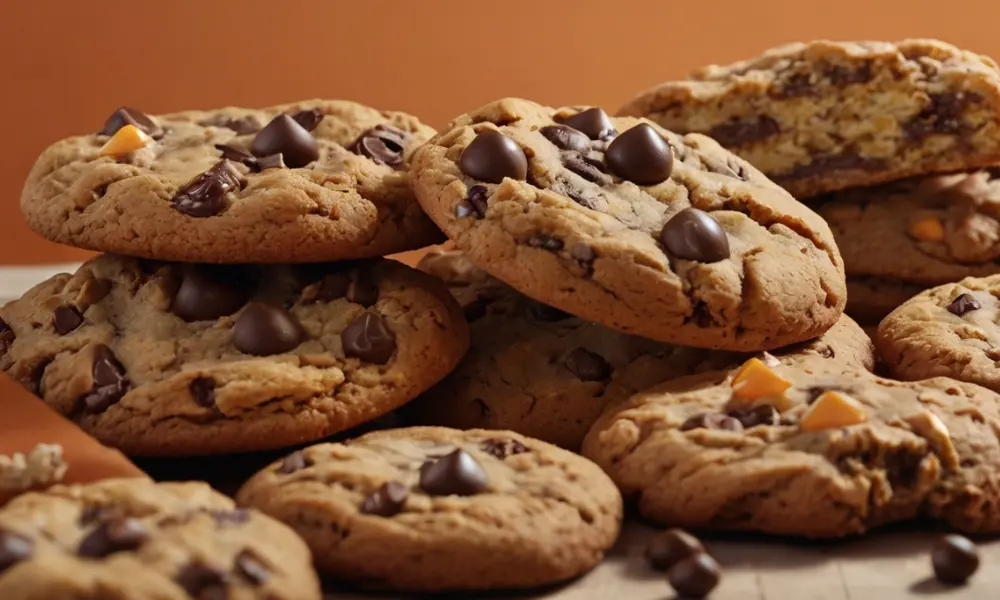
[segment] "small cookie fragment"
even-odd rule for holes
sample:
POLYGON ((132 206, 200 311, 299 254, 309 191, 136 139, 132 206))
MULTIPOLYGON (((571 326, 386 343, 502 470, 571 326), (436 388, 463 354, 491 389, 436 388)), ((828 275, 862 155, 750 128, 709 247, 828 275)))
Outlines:
POLYGON ((10 456, 0 455, 0 505, 14 496, 27 491, 45 488, 60 482, 63 478, 68 468, 63 458, 61 446, 56 444, 39 444, 26 454, 16 453, 10 456))

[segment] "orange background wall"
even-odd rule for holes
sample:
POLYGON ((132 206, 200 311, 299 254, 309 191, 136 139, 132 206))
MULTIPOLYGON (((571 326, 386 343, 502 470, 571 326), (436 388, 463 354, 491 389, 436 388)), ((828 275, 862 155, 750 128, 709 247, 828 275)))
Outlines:
POLYGON ((598 104, 612 110, 636 91, 663 80, 677 78, 701 64, 746 58, 769 46, 802 39, 896 39, 912 36, 932 36, 1000 57, 999 0, 727 0, 670 1, 666 0, 333 0, 0 0, 0 120, 0 173, 0 263, 32 263, 78 259, 86 254, 39 240, 27 228, 17 211, 21 184, 37 153, 63 135, 97 130, 112 110, 125 103, 151 113, 224 105, 266 105, 311 97, 340 97, 416 114, 432 125, 440 125, 465 110, 501 96, 519 95, 550 104, 598 104))

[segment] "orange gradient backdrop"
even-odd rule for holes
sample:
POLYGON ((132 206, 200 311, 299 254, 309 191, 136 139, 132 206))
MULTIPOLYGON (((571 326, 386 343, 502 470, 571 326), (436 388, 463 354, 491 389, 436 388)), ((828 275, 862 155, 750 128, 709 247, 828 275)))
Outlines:
POLYGON ((435 127, 467 109, 501 96, 523 96, 548 104, 598 104, 612 110, 637 91, 710 62, 722 63, 746 57, 772 45, 803 39, 895 39, 914 36, 938 37, 986 54, 1000 55, 996 0, 954 0, 944 3, 921 0, 711 0, 686 3, 661 0, 355 0, 176 0, 149 2, 114 0, 3 0, 0 4, 3 142, 0 146, 0 263, 23 264, 79 259, 87 254, 41 241, 28 230, 17 210, 22 182, 38 152, 61 136, 97 130, 111 111, 125 103, 151 113, 224 105, 266 105, 311 97, 348 98, 376 106, 413 112, 435 127))

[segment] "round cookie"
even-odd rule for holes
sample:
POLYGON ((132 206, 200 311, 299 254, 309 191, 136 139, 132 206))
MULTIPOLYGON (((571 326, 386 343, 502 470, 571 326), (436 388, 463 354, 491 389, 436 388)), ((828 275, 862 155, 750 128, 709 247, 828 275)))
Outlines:
POLYGON ((106 480, 82 486, 58 486, 43 493, 30 493, 17 498, 0 511, 0 598, 7 600, 57 599, 62 600, 182 600, 216 598, 235 600, 321 600, 321 591, 306 545, 286 526, 258 512, 235 507, 234 502, 202 483, 157 483, 139 478, 106 480))
POLYGON ((315 440, 385 414, 408 401, 452 370, 468 347, 468 329, 457 304, 438 280, 389 259, 302 266, 218 266, 147 262, 117 255, 101 255, 84 264, 74 275, 60 274, 32 288, 20 299, 0 308, 0 368, 99 440, 133 455, 169 456, 227 453, 283 447, 315 440))
POLYGON ((290 455, 253 476, 237 494, 238 502, 259 509, 292 526, 310 546, 319 572, 365 587, 419 591, 468 591, 532 587, 566 580, 586 572, 599 563, 618 535, 622 513, 621 495, 606 475, 588 460, 548 444, 510 432, 417 427, 376 432, 341 444, 319 444, 290 455))
MULTIPOLYGON (((441 382, 403 408, 409 421, 460 428, 508 429, 573 450, 578 449, 586 433, 607 405, 629 398, 633 393, 676 377, 738 364, 749 357, 744 354, 668 345, 625 334, 574 317, 534 301, 478 269, 462 252, 429 252, 418 267, 444 280, 464 309, 470 326, 472 344, 469 352, 457 368, 441 382)), ((874 349, 868 336, 848 317, 844 316, 819 339, 774 351, 778 355, 814 354, 869 370, 875 366, 874 349)))
POLYGON ((46 149, 35 164, 24 187, 20 206, 31 229, 51 240, 87 249, 158 259, 197 262, 244 263, 316 262, 380 256, 437 243, 442 235, 417 205, 410 185, 409 158, 411 151, 431 137, 433 130, 405 113, 378 110, 348 101, 312 100, 262 109, 226 108, 151 116, 125 106, 111 115, 100 132, 63 139, 46 149))
POLYGON ((709 138, 697 134, 680 136, 633 118, 609 118, 601 109, 548 108, 523 100, 505 98, 460 117, 414 154, 413 169, 417 198, 430 216, 477 265, 534 299, 605 326, 657 340, 693 346, 742 351, 771 349, 813 338, 833 326, 841 314, 846 297, 842 262, 826 222, 744 161, 727 152, 709 138))

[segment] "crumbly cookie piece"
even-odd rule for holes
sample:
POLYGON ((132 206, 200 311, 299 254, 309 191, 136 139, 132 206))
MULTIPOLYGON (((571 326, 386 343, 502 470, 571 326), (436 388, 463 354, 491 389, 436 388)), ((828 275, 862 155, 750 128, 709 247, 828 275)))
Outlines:
POLYGON ((380 256, 439 242, 442 236, 421 210, 411 191, 408 162, 411 151, 432 136, 434 131, 408 114, 373 109, 351 101, 313 100, 261 109, 227 108, 150 116, 126 106, 113 113, 100 132, 63 139, 45 150, 30 173, 20 203, 30 228, 51 240, 83 248, 165 260, 238 263, 314 262, 380 256))
POLYGON ((236 508, 233 502, 202 483, 155 483, 147 479, 112 479, 81 486, 57 486, 43 493, 24 494, 0 510, 0 596, 5 600, 57 599, 62 600, 181 600, 219 598, 234 600, 320 600, 321 594, 318 579, 311 566, 309 549, 288 527, 256 511, 236 508))
POLYGON ((542 442, 505 431, 472 430, 463 432, 444 428, 408 428, 372 433, 341 444, 320 444, 295 453, 257 473, 237 494, 238 502, 259 509, 290 525, 308 542, 320 572, 369 588, 391 588, 417 591, 476 590, 531 587, 565 580, 582 574, 599 563, 618 535, 622 513, 621 495, 606 475, 584 458, 542 442))
POLYGON ((942 173, 1000 164, 1000 70, 993 60, 936 40, 914 39, 893 43, 877 41, 844 42, 822 41, 790 44, 768 50, 758 57, 726 66, 713 65, 693 73, 687 81, 665 83, 644 92, 621 108, 619 114, 646 117, 673 131, 705 133, 750 162, 797 197, 804 198, 850 187, 867 186, 921 174, 942 173))
POLYGON ((703 135, 679 136, 634 118, 610 119, 600 108, 548 108, 523 100, 505 98, 458 118, 414 154, 413 167, 416 195, 430 216, 477 265, 530 297, 580 317, 631 334, 692 346, 744 351, 774 348, 814 338, 835 324, 845 302, 842 262, 826 223, 753 168, 703 135))
POLYGON ((46 488, 62 481, 68 467, 62 456, 62 447, 57 444, 38 444, 26 454, 19 452, 9 456, 0 455, 0 507, 15 496, 31 490, 46 488))
POLYGON ((172 263, 151 263, 118 255, 102 255, 84 264, 74 275, 60 274, 34 287, 20 299, 0 308, 0 368, 95 437, 132 455, 197 455, 277 448, 318 439, 390 412, 450 372, 468 348, 468 329, 457 304, 439 281, 394 261, 379 259, 359 262, 295 266, 218 266, 172 263))

